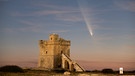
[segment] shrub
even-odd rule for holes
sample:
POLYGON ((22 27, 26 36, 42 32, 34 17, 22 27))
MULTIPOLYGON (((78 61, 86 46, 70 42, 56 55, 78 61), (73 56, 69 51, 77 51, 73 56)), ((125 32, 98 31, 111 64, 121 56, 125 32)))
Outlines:
POLYGON ((113 73, 115 72, 111 69, 104 69, 100 72, 105 73, 113 73))
POLYGON ((63 73, 67 70, 60 68, 58 69, 54 69, 51 71, 58 73, 63 73))
POLYGON ((18 66, 14 65, 5 65, 7 66, 0 67, 0 72, 24 72, 23 69, 18 66))

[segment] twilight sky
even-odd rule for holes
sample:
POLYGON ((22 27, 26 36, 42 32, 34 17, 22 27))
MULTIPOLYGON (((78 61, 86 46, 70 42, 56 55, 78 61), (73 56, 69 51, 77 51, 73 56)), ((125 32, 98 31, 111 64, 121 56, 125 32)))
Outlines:
POLYGON ((0 0, 0 65, 12 64, 19 65, 25 67, 36 67, 38 58, 39 51, 38 44, 38 40, 47 40, 50 33, 57 33, 63 38, 71 41, 71 58, 77 62, 86 69, 92 70, 96 69, 100 70, 104 68, 111 68, 115 70, 122 66, 126 70, 135 70, 135 65, 134 67, 135 61, 135 0, 0 0), (91 36, 92 32, 94 34, 91 36))

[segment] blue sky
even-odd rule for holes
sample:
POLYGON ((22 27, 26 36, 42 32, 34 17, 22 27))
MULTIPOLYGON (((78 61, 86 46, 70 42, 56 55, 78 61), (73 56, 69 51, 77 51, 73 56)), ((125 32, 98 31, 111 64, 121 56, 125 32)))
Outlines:
POLYGON ((116 69, 122 66, 129 70, 135 69, 133 65, 135 62, 135 6, 135 0, 0 0, 0 55, 0 59, 1 65, 12 63, 17 65, 19 62, 23 62, 31 64, 35 64, 37 62, 39 51, 38 44, 38 40, 47 40, 50 33, 55 33, 59 34, 62 38, 66 39, 71 40, 71 58, 78 61, 81 65, 87 69, 101 69, 105 67, 109 67, 115 69, 116 69), (103 67, 99 67, 100 63, 107 64, 103 67), (94 64, 95 67, 91 66, 93 62, 99 62, 94 64), (93 36, 90 35, 89 31, 93 32, 93 36), (90 31, 88 28, 90 25, 90 31), (110 64, 111 61, 114 64, 110 64), (89 68, 86 67, 89 66, 89 68))

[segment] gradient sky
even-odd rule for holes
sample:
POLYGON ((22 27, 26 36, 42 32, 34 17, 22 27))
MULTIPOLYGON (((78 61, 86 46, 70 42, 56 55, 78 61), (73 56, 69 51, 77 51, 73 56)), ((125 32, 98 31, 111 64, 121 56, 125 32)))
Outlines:
POLYGON ((0 65, 13 64, 19 65, 25 67, 36 67, 39 53, 38 40, 47 40, 50 33, 57 33, 63 38, 71 41, 71 58, 76 61, 82 66, 86 69, 92 70, 96 69, 100 70, 104 68, 111 68, 116 70, 120 67, 122 67, 126 70, 135 70, 135 65, 134 67, 135 61, 135 0, 0 0, 0 65), (93 32, 93 36, 90 35, 89 31, 93 32), (90 31, 88 28, 90 25, 90 31))

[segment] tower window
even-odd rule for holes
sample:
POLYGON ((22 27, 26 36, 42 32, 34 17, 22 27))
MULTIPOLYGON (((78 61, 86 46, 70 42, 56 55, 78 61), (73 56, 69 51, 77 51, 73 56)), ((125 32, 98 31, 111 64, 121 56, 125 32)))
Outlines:
POLYGON ((46 53, 47 55, 47 50, 46 53))
POLYGON ((64 51, 61 51, 61 55, 63 52, 64 51))
POLYGON ((52 38, 51 39, 52 41, 52 38))

